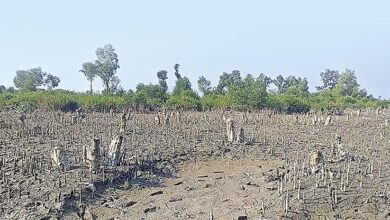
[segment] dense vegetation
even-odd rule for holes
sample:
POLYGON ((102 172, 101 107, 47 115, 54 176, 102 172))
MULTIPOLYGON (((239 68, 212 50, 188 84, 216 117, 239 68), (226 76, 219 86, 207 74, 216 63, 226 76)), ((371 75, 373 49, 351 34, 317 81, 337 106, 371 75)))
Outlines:
POLYGON ((212 87, 211 82, 202 75, 197 82, 200 95, 194 90, 190 80, 179 72, 180 64, 174 64, 174 74, 177 80, 174 87, 170 93, 167 85, 168 71, 164 70, 157 72, 158 84, 138 84, 135 91, 125 91, 120 85, 120 81, 116 74, 119 64, 118 57, 113 46, 109 44, 96 50, 97 61, 83 63, 81 70, 90 84, 89 92, 73 92, 59 89, 53 90, 60 82, 59 78, 43 71, 40 67, 27 70, 18 70, 14 79, 16 90, 12 87, 8 88, 0 85, 0 106, 13 106, 25 110, 32 109, 36 107, 45 107, 68 111, 72 111, 80 107, 101 111, 113 108, 133 108, 137 110, 156 110, 163 106, 184 109, 205 110, 218 109, 222 108, 243 110, 258 109, 272 109, 280 112, 293 113, 303 113, 309 111, 310 109, 337 112, 346 108, 359 108, 368 107, 372 108, 387 107, 390 103, 389 101, 376 99, 367 94, 366 90, 360 88, 354 71, 347 69, 342 72, 328 69, 321 73, 322 85, 317 87, 317 92, 310 93, 307 78, 292 76, 284 77, 280 75, 273 79, 263 74, 256 76, 249 74, 243 77, 238 70, 222 74, 217 85, 212 87), (99 77, 102 81, 104 89, 101 93, 94 93, 92 85, 95 77, 99 77))

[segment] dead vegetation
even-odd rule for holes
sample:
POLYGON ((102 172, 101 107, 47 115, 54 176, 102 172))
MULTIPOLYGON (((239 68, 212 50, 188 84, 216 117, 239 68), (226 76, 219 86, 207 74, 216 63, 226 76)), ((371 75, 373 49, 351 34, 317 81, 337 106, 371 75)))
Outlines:
POLYGON ((306 115, 283 115, 270 112, 181 112, 165 109, 158 114, 143 114, 127 111, 121 115, 113 110, 108 113, 86 113, 81 109, 72 114, 40 109, 28 114, 22 115, 12 110, 0 111, 0 219, 46 219, 53 218, 76 219, 110 218, 129 219, 157 219, 162 216, 166 219, 276 219, 280 218, 303 219, 323 218, 336 219, 354 218, 383 219, 390 215, 389 207, 389 143, 388 110, 376 110, 364 109, 331 116, 311 113, 306 115))

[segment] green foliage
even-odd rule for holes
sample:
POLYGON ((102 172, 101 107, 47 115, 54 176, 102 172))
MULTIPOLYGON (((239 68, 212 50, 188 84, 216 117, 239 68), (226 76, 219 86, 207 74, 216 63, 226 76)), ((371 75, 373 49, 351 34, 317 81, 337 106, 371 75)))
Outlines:
POLYGON ((52 74, 47 74, 45 77, 44 82, 43 84, 50 90, 58 86, 60 82, 60 78, 56 76, 50 75, 52 74))
POLYGON ((200 92, 204 95, 206 95, 210 93, 211 91, 211 82, 204 77, 203 76, 199 77, 199 78, 197 82, 198 84, 198 88, 200 92))
POLYGON ((253 108, 258 109, 265 106, 266 97, 267 97, 266 87, 261 80, 255 80, 251 75, 247 75, 247 76, 243 81, 237 82, 229 86, 228 93, 227 93, 232 99, 232 103, 234 108, 239 109, 248 109, 253 108))
POLYGON ((201 101, 200 103, 199 96, 192 90, 182 90, 181 93, 171 96, 167 101, 168 106, 184 109, 190 109, 199 110, 201 106, 201 101))
POLYGON ((318 91, 321 91, 327 89, 332 89, 336 86, 340 76, 339 71, 335 70, 326 69, 325 72, 321 72, 320 74, 323 85, 321 86, 316 87, 318 91))
POLYGON ((163 89, 164 93, 167 93, 168 89, 167 80, 168 79, 167 75, 167 71, 166 70, 162 70, 158 72, 157 71, 157 76, 159 80, 159 84, 163 89))
POLYGON ((86 62, 82 64, 82 69, 79 71, 83 73, 89 82, 90 84, 90 93, 92 94, 93 92, 92 83, 95 78, 96 77, 98 73, 98 69, 96 65, 94 63, 90 62, 86 62))
POLYGON ((39 85, 40 87, 43 83, 43 74, 41 68, 37 67, 39 68, 35 68, 28 70, 17 70, 13 81, 16 88, 21 89, 32 91, 36 90, 39 85))
POLYGON ((112 108, 123 108, 125 105, 125 99, 123 96, 111 95, 96 95, 86 94, 80 94, 82 95, 77 95, 73 98, 78 104, 80 107, 97 111, 101 111, 108 110, 112 108))
POLYGON ((35 91, 38 87, 43 86, 47 87, 49 90, 58 86, 60 82, 59 78, 43 71, 40 67, 36 67, 38 68, 34 68, 27 70, 17 70, 13 81, 16 88, 31 91, 35 91))
POLYGON ((216 89, 219 94, 225 94, 229 87, 232 86, 239 84, 242 80, 241 76, 240 75, 240 71, 236 70, 233 70, 232 73, 223 73, 220 77, 219 82, 216 89))
POLYGON ((299 90, 303 93, 309 93, 308 80, 305 78, 302 79, 301 77, 296 78, 295 76, 289 76, 286 78, 285 79, 282 75, 278 75, 272 82, 274 83, 277 88, 277 92, 280 93, 284 93, 288 90, 299 90))
POLYGON ((286 89, 287 85, 286 85, 287 83, 282 75, 279 75, 272 81, 273 83, 277 88, 277 92, 279 93, 283 93, 286 89))
POLYGON ((293 93, 287 93, 283 94, 275 93, 269 93, 268 95, 267 104, 267 108, 272 109, 273 109, 279 112, 294 113, 304 113, 309 111, 310 109, 310 105, 308 97, 299 96, 293 93))
POLYGON ((357 81, 357 78, 354 71, 349 69, 347 69, 341 74, 336 86, 339 91, 340 91, 341 95, 346 96, 359 97, 363 98, 367 96, 367 93, 365 89, 360 89, 360 86, 357 81))
POLYGON ((175 73, 175 77, 178 79, 182 78, 181 77, 180 73, 179 75, 179 70, 180 64, 175 64, 174 67, 175 73))
POLYGON ((164 105, 176 108, 197 110, 220 109, 237 109, 242 110, 266 108, 287 113, 304 113, 312 109, 333 112, 338 112, 346 108, 382 108, 389 107, 390 101, 386 100, 379 100, 367 95, 367 91, 360 88, 354 71, 346 69, 338 78, 336 71, 326 71, 321 75, 326 81, 318 93, 309 93, 307 79, 293 76, 285 78, 280 75, 273 80, 261 73, 257 78, 249 74, 243 80, 240 73, 237 69, 231 73, 223 73, 220 77, 219 83, 215 89, 211 89, 211 82, 201 76, 198 81, 199 90, 203 93, 202 97, 192 90, 190 80, 186 77, 182 77, 178 72, 179 65, 175 65, 177 80, 171 95, 167 90, 167 71, 163 70, 156 73, 160 84, 139 84, 135 91, 130 90, 126 93, 119 85, 119 81, 114 74, 110 79, 109 87, 111 92, 98 95, 72 92, 63 90, 47 90, 37 89, 41 85, 49 86, 52 81, 55 85, 56 80, 51 78, 39 68, 25 71, 18 71, 14 84, 23 89, 16 91, 11 87, 0 86, 0 106, 15 106, 19 111, 26 112, 42 107, 65 111, 74 111, 79 107, 100 111, 116 108, 132 107, 138 109, 146 109, 153 110, 164 105), (272 81, 277 87, 277 91, 267 92, 267 87, 272 81), (336 78, 337 84, 333 83, 336 78))
POLYGON ((192 86, 190 80, 186 77, 181 77, 176 80, 176 82, 175 86, 173 90, 173 95, 178 95, 185 91, 189 90, 192 91, 192 86))
POLYGON ((155 107, 159 107, 163 105, 164 104, 167 97, 163 87, 160 85, 154 85, 150 84, 150 85, 139 84, 138 86, 137 84, 137 90, 133 96, 133 104, 137 107, 142 107, 146 108, 151 109, 155 107))
POLYGON ((264 74, 262 72, 257 78, 257 80, 261 81, 264 85, 267 89, 272 82, 272 79, 264 74))
POLYGON ((233 104, 232 103, 232 97, 227 95, 223 95, 212 93, 211 93, 202 97, 200 101, 201 106, 205 109, 210 109, 208 110, 214 109, 218 109, 222 108, 225 109, 232 108, 233 104))
POLYGON ((119 79, 114 77, 118 68, 120 68, 119 63, 118 55, 115 52, 115 50, 111 44, 107 44, 102 48, 97 48, 96 53, 97 59, 95 62, 95 64, 97 68, 97 76, 98 76, 102 79, 105 90, 106 93, 110 93, 112 90, 113 86, 119 79))
POLYGON ((0 85, 0 93, 3 93, 7 91, 7 89, 4 85, 0 85))

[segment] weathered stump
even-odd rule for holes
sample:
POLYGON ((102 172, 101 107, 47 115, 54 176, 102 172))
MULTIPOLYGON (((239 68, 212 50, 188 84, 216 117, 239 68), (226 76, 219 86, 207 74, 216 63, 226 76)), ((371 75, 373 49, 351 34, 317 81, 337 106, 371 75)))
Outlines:
POLYGON ((100 157, 100 139, 93 139, 92 141, 92 145, 85 146, 84 151, 84 160, 85 162, 88 166, 91 172, 92 171, 98 171, 99 167, 100 157))
POLYGON ((125 113, 121 116, 121 120, 120 131, 121 133, 125 132, 127 124, 127 122, 126 113, 125 113))
POLYGON ((241 127, 240 127, 237 134, 237 143, 244 143, 245 141, 244 133, 244 129, 241 127))
POLYGON ((329 125, 332 121, 331 116, 330 115, 326 117, 324 125, 326 126, 329 125))
POLYGON ((25 114, 21 114, 18 118, 20 124, 23 126, 25 125, 25 121, 27 117, 26 116, 25 114))
POLYGON ((57 148, 59 147, 55 148, 51 151, 51 158, 52 162, 59 170, 64 171, 68 170, 69 166, 68 167, 68 162, 67 162, 64 150, 61 148, 57 148))
POLYGON ((78 124, 77 123, 77 116, 75 115, 76 116, 72 116, 71 121, 72 125, 78 124))
POLYGON ((235 134, 234 121, 230 118, 229 117, 226 121, 226 126, 227 136, 228 142, 232 143, 233 141, 234 143, 234 139, 236 135, 235 134))
POLYGON ((110 165, 115 166, 119 165, 120 159, 121 147, 123 139, 123 136, 115 136, 111 142, 107 154, 107 163, 110 165))
POLYGON ((359 116, 361 115, 361 109, 359 109, 356 111, 356 115, 359 116))
POLYGON ((167 125, 169 124, 170 116, 169 114, 165 114, 164 120, 164 124, 167 125))
POLYGON ((154 119, 155 125, 160 125, 160 116, 158 115, 156 115, 154 119))
POLYGON ((310 156, 310 163, 311 171, 312 173, 316 173, 322 168, 324 160, 324 157, 321 151, 314 151, 310 156))

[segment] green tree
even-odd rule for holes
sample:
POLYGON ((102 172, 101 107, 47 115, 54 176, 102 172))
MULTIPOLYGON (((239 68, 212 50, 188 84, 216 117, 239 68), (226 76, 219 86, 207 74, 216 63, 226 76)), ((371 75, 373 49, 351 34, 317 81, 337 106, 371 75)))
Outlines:
POLYGON ((53 87, 54 88, 58 86, 60 82, 60 78, 56 76, 50 75, 52 74, 47 74, 44 79, 43 85, 46 86, 50 91, 53 87))
POLYGON ((233 107, 240 109, 259 108, 264 107, 267 95, 266 88, 262 80, 256 79, 256 81, 252 75, 248 74, 243 80, 234 84, 230 86, 227 93, 232 99, 233 103, 233 107))
POLYGON ((179 94, 171 96, 167 101, 167 104, 170 106, 177 107, 175 108, 194 109, 200 109, 200 103, 198 94, 191 89, 186 89, 188 90, 184 90, 179 94))
POLYGON ((225 72, 220 76, 218 84, 216 89, 219 94, 223 94, 225 91, 228 85, 228 80, 230 76, 231 75, 225 72))
POLYGON ((325 71, 320 73, 322 83, 324 84, 321 86, 316 87, 317 91, 321 91, 327 89, 332 89, 336 86, 340 76, 339 71, 335 70, 326 69, 325 71))
POLYGON ((299 92, 299 94, 308 94, 309 92, 308 82, 306 78, 303 78, 303 79, 300 77, 296 78, 295 76, 290 76, 285 79, 286 84, 285 91, 285 92, 288 90, 294 90, 299 92))
POLYGON ((89 82, 90 92, 92 95, 93 91, 93 81, 97 75, 98 74, 98 70, 96 65, 94 63, 90 62, 86 62, 82 64, 82 70, 81 68, 80 72, 84 73, 85 76, 89 82))
POLYGON ((7 92, 12 93, 16 92, 15 91, 15 88, 12 86, 11 86, 7 88, 7 92))
POLYGON ((179 75, 179 70, 180 64, 175 64, 174 67, 175 71, 175 75, 177 79, 180 79, 181 77, 180 73, 179 75))
POLYGON ((58 86, 60 82, 59 78, 43 71, 40 67, 36 67, 38 68, 34 68, 27 70, 17 70, 13 81, 16 88, 21 89, 32 91, 35 91, 38 87, 43 86, 47 87, 49 90, 58 86))
POLYGON ((359 85, 357 81, 357 78, 355 74, 355 71, 349 69, 345 69, 345 70, 340 76, 336 86, 340 92, 342 96, 362 97, 366 97, 367 93, 365 89, 361 90, 359 85))
POLYGON ((231 74, 227 73, 224 72, 220 77, 219 82, 217 86, 217 91, 219 94, 223 94, 228 90, 230 86, 232 86, 236 85, 240 83, 242 79, 239 70, 233 70, 231 74))
POLYGON ((192 86, 190 80, 186 77, 181 77, 177 79, 176 82, 175 86, 173 90, 173 95, 178 95, 182 92, 188 90, 192 90, 192 86))
POLYGON ((286 81, 282 75, 278 75, 273 81, 272 79, 272 83, 277 87, 277 92, 280 93, 284 93, 287 87, 287 83, 286 81))
POLYGON ((167 80, 168 79, 167 75, 167 71, 166 70, 162 70, 158 72, 157 71, 157 76, 159 80, 159 84, 162 88, 165 94, 166 92, 167 94, 168 89, 167 80))
POLYGON ((119 94, 123 94, 125 92, 123 88, 120 85, 120 80, 117 76, 113 76, 110 82, 109 89, 110 93, 119 94))
POLYGON ((136 100, 136 104, 142 106, 146 108, 150 108, 162 106, 165 101, 166 97, 166 95, 163 88, 159 85, 155 85, 151 84, 147 85, 141 83, 137 85, 135 94, 136 100))
POLYGON ((203 76, 199 77, 199 78, 197 82, 198 84, 198 88, 200 92, 202 92, 203 95, 206 95, 210 93, 211 91, 211 82, 208 80, 203 76))
POLYGON ((296 77, 291 75, 286 78, 285 78, 281 75, 279 75, 272 81, 277 88, 277 92, 280 94, 282 94, 286 92, 287 90, 291 90, 298 91, 303 94, 304 93, 309 93, 308 82, 306 78, 296 77))
POLYGON ((4 85, 0 85, 0 93, 4 93, 7 89, 4 85))
POLYGON ((268 88, 271 83, 272 83, 272 79, 264 74, 262 72, 257 78, 257 80, 262 81, 266 88, 268 88))
POLYGON ((97 58, 95 64, 97 67, 97 76, 98 76, 102 79, 105 90, 105 92, 110 93, 110 87, 112 87, 112 85, 111 81, 113 80, 118 68, 120 68, 119 63, 118 56, 115 52, 115 50, 111 44, 107 44, 102 48, 97 48, 96 52, 97 58))

